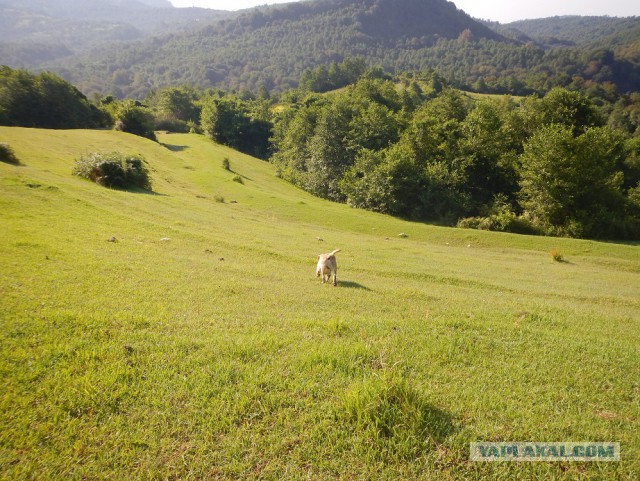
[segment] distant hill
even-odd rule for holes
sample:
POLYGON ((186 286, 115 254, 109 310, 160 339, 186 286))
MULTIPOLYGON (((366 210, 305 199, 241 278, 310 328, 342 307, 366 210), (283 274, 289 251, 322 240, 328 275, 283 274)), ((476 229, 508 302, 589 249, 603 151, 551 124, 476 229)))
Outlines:
POLYGON ((432 47, 442 40, 483 39, 499 42, 511 42, 499 34, 478 22, 446 0, 316 0, 311 1, 251 9, 222 21, 210 24, 196 31, 158 37, 105 52, 64 65, 63 74, 82 89, 92 89, 100 82, 100 88, 121 95, 143 95, 146 90, 173 82, 189 83, 201 87, 220 87, 238 89, 255 89, 259 87, 282 89, 296 86, 301 73, 308 68, 353 56, 364 56, 369 64, 379 64, 390 70, 399 68, 420 69, 428 66, 422 60, 421 49, 432 47), (110 74, 115 70, 128 72, 129 83, 110 82, 110 74))
POLYGON ((621 18, 615 17, 557 16, 548 18, 517 21, 505 25, 509 28, 521 32, 527 36, 547 46, 562 45, 589 46, 608 38, 625 33, 632 33, 640 27, 640 18, 636 17, 621 18))
POLYGON ((256 91, 261 89, 282 91, 296 86, 305 70, 355 57, 364 58, 368 66, 380 66, 388 72, 435 70, 452 85, 479 92, 524 95, 560 86, 612 93, 640 91, 640 18, 564 17, 501 24, 478 22, 446 0, 315 0, 254 8, 236 12, 151 7, 138 1, 109 0, 88 3, 83 0, 0 0, 0 33, 12 43, 0 43, 0 56, 9 66, 53 70, 89 95, 93 93, 142 98, 151 90, 171 85, 186 84, 196 87, 256 91))
POLYGON ((16 67, 35 68, 42 67, 44 63, 86 52, 94 48, 111 49, 116 43, 142 40, 152 34, 162 34, 181 31, 198 25, 202 22, 210 22, 231 15, 226 11, 193 8, 183 9, 174 8, 168 0, 0 0, 0 62, 16 67))

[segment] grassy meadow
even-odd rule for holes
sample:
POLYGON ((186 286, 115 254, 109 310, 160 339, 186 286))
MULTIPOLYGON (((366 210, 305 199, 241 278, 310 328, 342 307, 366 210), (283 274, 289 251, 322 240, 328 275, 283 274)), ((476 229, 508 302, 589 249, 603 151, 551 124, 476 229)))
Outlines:
POLYGON ((635 480, 640 472, 640 256, 639 245, 524 236, 447 228, 408 222, 320 200, 275 177, 272 166, 192 134, 159 134, 159 144, 116 131, 53 131, 0 127, 0 141, 11 145, 21 165, 0 164, 0 479, 469 479, 635 480), (469 443, 476 441, 621 442, 621 462, 476 463, 469 460, 469 443), (145 156, 151 172, 154 192, 111 190, 72 175, 73 162, 84 153, 115 150, 145 156), (315 278, 316 254, 342 248, 338 256, 338 288, 315 278), (230 172, 221 166, 228 157, 230 172), (551 250, 564 260, 553 261, 551 250))

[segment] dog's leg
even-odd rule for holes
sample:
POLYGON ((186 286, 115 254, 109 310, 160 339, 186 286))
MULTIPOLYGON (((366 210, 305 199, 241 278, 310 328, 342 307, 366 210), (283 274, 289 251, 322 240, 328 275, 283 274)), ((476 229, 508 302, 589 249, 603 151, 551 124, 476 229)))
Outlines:
POLYGON ((337 286, 337 271, 334 271, 333 276, 333 286, 337 286))

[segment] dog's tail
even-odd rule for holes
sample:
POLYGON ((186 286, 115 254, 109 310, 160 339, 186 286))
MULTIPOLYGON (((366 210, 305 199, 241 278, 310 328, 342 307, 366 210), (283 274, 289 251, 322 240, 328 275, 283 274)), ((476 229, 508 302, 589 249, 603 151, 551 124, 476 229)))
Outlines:
POLYGON ((332 256, 341 251, 341 249, 337 249, 333 251, 329 254, 329 257, 332 256))

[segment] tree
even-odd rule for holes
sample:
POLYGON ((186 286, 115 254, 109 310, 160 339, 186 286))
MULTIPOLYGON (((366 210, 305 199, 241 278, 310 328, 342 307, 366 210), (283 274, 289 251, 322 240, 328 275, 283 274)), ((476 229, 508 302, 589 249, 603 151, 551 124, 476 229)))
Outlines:
POLYGON ((23 70, 14 70, 6 66, 0 68, 0 122, 6 125, 59 129, 78 128, 91 128, 100 125, 100 114, 97 109, 90 104, 85 96, 73 86, 61 78, 53 74, 45 72, 35 75, 23 70))
POLYGON ((353 166, 346 171, 340 183, 340 188, 347 199, 347 203, 352 206, 398 216, 411 217, 420 212, 417 208, 419 205, 421 186, 423 182, 423 171, 416 163, 411 152, 397 144, 390 148, 382 151, 376 151, 365 149, 359 153, 353 166))
POLYGON ((115 121, 115 126, 116 130, 122 131, 157 141, 154 131, 154 117, 150 110, 139 102, 128 100, 121 103, 116 110, 115 121))
POLYGON ((589 128, 580 136, 574 137, 572 127, 554 124, 539 129, 526 144, 521 159, 520 204, 547 233, 581 237, 598 237, 612 235, 615 230, 614 223, 624 215, 624 201, 621 190, 623 175, 619 169, 622 162, 622 140, 619 135, 607 128, 589 128))
POLYGON ((156 108, 160 117, 173 120, 192 121, 199 121, 200 111, 196 104, 197 96, 195 92, 185 87, 170 87, 159 90, 153 97, 152 101, 156 108))
POLYGON ((309 159, 307 164, 308 174, 306 178, 306 188, 316 195, 336 201, 344 201, 344 196, 340 190, 338 185, 344 171, 352 164, 354 153, 349 151, 347 140, 349 133, 349 124, 352 117, 352 113, 347 101, 339 99, 323 110, 319 118, 312 137, 309 143, 309 159))
POLYGON ((498 195, 500 199, 508 199, 511 203, 515 203, 515 194, 517 190, 517 167, 515 163, 517 145, 513 143, 508 131, 509 126, 505 122, 507 116, 502 105, 492 100, 478 101, 461 124, 462 136, 460 143, 462 151, 469 160, 467 165, 466 176, 467 187, 478 209, 487 208, 498 195))
POLYGON ((575 135, 585 132, 585 128, 603 125, 603 121, 596 109, 591 100, 582 93, 561 88, 554 88, 547 93, 541 101, 537 103, 537 107, 540 113, 540 123, 545 125, 554 124, 558 124, 572 127, 575 135))

